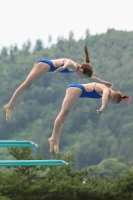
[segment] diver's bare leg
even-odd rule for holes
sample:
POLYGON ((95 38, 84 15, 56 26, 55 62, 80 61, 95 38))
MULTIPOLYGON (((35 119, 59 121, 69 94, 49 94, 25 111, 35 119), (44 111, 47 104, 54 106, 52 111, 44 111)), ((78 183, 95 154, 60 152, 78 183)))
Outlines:
POLYGON ((17 88, 13 95, 11 99, 4 107, 4 108, 6 112, 6 120, 9 122, 16 102, 22 93, 32 85, 32 84, 43 76, 44 76, 45 73, 49 70, 49 66, 46 64, 45 66, 45 64, 41 62, 36 64, 35 64, 32 69, 31 71, 24 82, 17 88))
POLYGON ((80 88, 78 91, 77 88, 68 88, 66 92, 66 95, 63 101, 61 110, 56 119, 54 123, 54 127, 53 130, 52 135, 48 140, 50 144, 50 152, 52 152, 54 147, 55 145, 56 147, 56 141, 59 137, 60 139, 60 133, 62 126, 62 124, 72 107, 74 106, 78 99, 81 93, 80 88))

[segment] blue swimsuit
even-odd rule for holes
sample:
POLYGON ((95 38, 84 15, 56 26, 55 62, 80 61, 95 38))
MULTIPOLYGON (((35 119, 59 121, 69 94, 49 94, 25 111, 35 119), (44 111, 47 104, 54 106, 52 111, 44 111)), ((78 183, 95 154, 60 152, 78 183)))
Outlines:
POLYGON ((97 92, 95 89, 95 87, 94 85, 94 90, 90 91, 92 92, 88 92, 84 89, 86 88, 81 84, 69 84, 67 88, 74 87, 80 88, 82 91, 81 96, 80 94, 80 98, 91 98, 98 99, 103 97, 98 93, 97 92))
MULTIPOLYGON (((49 72, 53 72, 54 71, 60 67, 62 67, 64 65, 64 61, 63 64, 57 67, 54 67, 54 66, 51 60, 45 59, 39 59, 41 60, 37 60, 36 65, 38 62, 42 62, 47 64, 51 67, 50 68, 49 72)), ((60 72, 62 73, 69 73, 70 71, 66 68, 62 71, 60 72)))

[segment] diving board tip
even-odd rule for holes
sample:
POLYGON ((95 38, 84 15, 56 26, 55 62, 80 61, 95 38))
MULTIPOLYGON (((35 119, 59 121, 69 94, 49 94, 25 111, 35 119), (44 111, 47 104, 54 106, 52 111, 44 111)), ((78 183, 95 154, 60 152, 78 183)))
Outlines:
POLYGON ((0 147, 37 147, 39 146, 35 143, 29 140, 30 141, 26 140, 0 140, 0 147))
POLYGON ((39 166, 37 165, 43 166, 41 165, 50 166, 59 166, 57 165, 64 166, 69 164, 63 160, 1 160, 0 162, 0 166, 39 166))

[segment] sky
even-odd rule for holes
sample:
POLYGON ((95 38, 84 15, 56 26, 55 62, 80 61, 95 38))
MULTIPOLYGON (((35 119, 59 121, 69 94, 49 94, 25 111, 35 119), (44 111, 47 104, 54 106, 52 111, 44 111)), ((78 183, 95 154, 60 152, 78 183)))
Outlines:
POLYGON ((4 47, 9 47, 16 44, 21 49, 23 44, 30 40, 33 47, 37 39, 41 39, 45 46, 49 45, 48 44, 48 38, 50 34, 52 37, 53 43, 56 43, 58 37, 63 37, 67 40, 71 30, 74 34, 74 39, 78 40, 85 37, 85 30, 89 29, 91 35, 106 33, 108 29, 113 28, 116 30, 133 31, 133 0, 69 0, 0 0, 0 50, 4 47))

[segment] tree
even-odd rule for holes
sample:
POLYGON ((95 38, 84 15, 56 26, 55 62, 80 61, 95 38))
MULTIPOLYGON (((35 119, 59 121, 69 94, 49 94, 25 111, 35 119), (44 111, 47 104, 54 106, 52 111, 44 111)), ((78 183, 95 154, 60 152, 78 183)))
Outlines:
POLYGON ((73 31, 70 31, 69 34, 69 40, 70 40, 74 39, 74 35, 73 31))
POLYGON ((39 39, 36 40, 35 49, 33 50, 38 51, 39 51, 43 49, 43 44, 41 40, 39 39))
POLYGON ((6 58, 8 54, 8 49, 5 47, 3 47, 1 51, 1 58, 6 58))

